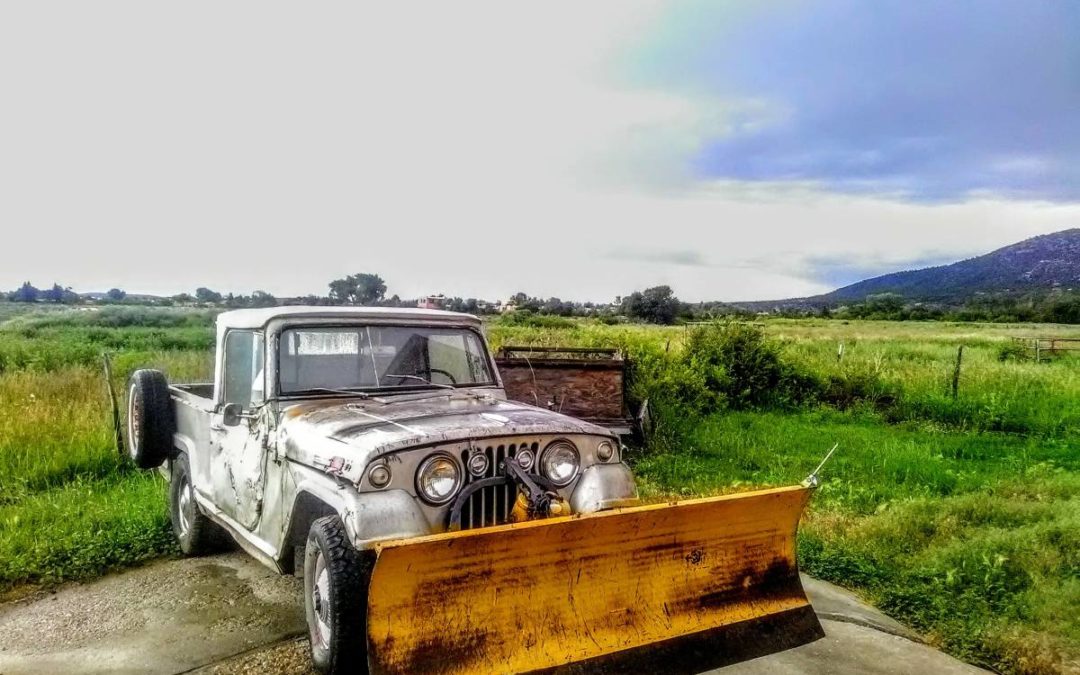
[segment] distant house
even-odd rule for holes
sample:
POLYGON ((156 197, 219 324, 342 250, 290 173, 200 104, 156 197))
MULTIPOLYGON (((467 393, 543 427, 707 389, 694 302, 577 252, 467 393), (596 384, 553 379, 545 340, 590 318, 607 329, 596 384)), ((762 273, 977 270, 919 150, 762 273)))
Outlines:
POLYGON ((446 299, 444 295, 440 294, 436 295, 431 295, 423 297, 417 301, 417 307, 423 309, 443 309, 445 305, 446 299))

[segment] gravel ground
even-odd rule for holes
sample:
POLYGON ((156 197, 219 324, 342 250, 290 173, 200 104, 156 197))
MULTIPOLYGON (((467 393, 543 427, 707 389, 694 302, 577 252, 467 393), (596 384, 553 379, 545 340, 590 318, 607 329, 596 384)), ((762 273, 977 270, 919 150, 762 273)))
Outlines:
POLYGON ((196 671, 192 675, 261 675, 267 673, 274 673, 278 675, 316 675, 310 663, 307 638, 298 638, 281 643, 265 649, 256 650, 196 671))
POLYGON ((0 605, 0 675, 36 675, 40 673, 177 673, 305 633, 299 579, 279 575, 238 552, 204 558, 162 561, 85 584, 70 584, 51 593, 39 593, 17 601, 0 605))

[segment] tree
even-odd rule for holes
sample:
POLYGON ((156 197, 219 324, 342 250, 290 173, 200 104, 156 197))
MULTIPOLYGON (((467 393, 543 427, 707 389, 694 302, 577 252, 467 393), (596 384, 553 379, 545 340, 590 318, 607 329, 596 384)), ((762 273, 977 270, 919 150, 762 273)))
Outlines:
POLYGON ((195 302, 195 298, 187 293, 182 293, 172 297, 172 299, 175 303, 183 305, 184 304, 190 304, 195 302))
POLYGON ((1076 324, 1080 322, 1080 299, 1074 297, 1070 298, 1059 298, 1052 301, 1046 309, 1044 313, 1046 321, 1058 323, 1076 324))
POLYGON ((118 288, 111 288, 105 295, 105 299, 114 302, 120 302, 124 300, 127 296, 126 292, 118 288))
POLYGON ((668 285, 654 287, 649 288, 642 292, 634 292, 628 297, 624 299, 624 309, 627 315, 647 322, 659 324, 673 324, 680 307, 680 302, 668 285))
POLYGON ((387 287, 383 279, 377 274, 360 273, 349 275, 342 279, 338 279, 329 283, 330 295, 331 299, 340 304, 369 305, 378 304, 384 297, 387 287))
POLYGON ((227 308, 235 308, 246 307, 248 304, 248 299, 244 296, 236 296, 230 292, 223 298, 223 302, 227 308))
POLYGON ((59 304, 70 300, 74 294, 69 287, 66 289, 55 282, 52 287, 42 292, 41 296, 45 301, 59 304))
POLYGON ((905 302, 904 297, 898 294, 886 292, 884 293, 867 295, 864 302, 867 311, 873 315, 878 315, 882 318, 889 318, 898 313, 904 308, 905 302))
POLYGON ((9 296, 13 302, 33 303, 38 301, 40 294, 40 290, 31 285, 27 280, 20 288, 12 292, 9 296))
POLYGON ((270 293, 261 290, 257 290, 252 293, 250 301, 250 306, 255 307, 269 307, 276 306, 278 303, 277 299, 270 293))
POLYGON ((196 299, 199 303, 212 304, 220 303, 223 299, 221 293, 217 292, 205 287, 196 288, 196 299))

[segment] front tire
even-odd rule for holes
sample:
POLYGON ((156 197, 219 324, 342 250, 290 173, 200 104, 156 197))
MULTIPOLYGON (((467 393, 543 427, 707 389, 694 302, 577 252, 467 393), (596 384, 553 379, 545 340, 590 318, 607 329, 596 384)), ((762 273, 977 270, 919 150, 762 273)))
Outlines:
POLYGON ((174 534, 185 556, 199 556, 212 552, 219 548, 225 537, 224 532, 200 510, 196 501, 192 483, 189 463, 185 453, 179 453, 172 462, 169 489, 170 518, 174 534))
POLYGON ((371 566, 367 558, 352 546, 339 517, 335 515, 321 518, 312 523, 305 547, 304 570, 305 609, 313 664, 319 672, 328 675, 337 675, 345 673, 367 673, 367 639, 366 630, 367 590, 371 566))

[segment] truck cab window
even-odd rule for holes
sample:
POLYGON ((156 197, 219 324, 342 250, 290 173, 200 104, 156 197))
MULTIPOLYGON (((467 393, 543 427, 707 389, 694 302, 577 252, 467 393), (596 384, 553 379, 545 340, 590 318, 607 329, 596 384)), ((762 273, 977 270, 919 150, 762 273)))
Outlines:
POLYGON ((443 385, 460 386, 486 386, 494 383, 483 342, 473 330, 455 327, 398 325, 287 328, 283 330, 279 341, 278 370, 280 392, 285 395, 317 389, 401 390, 443 385))
POLYGON ((264 398, 264 384, 262 334, 254 331, 233 330, 227 335, 225 343, 224 368, 224 404, 239 403, 246 411, 254 405, 263 403, 264 398))

